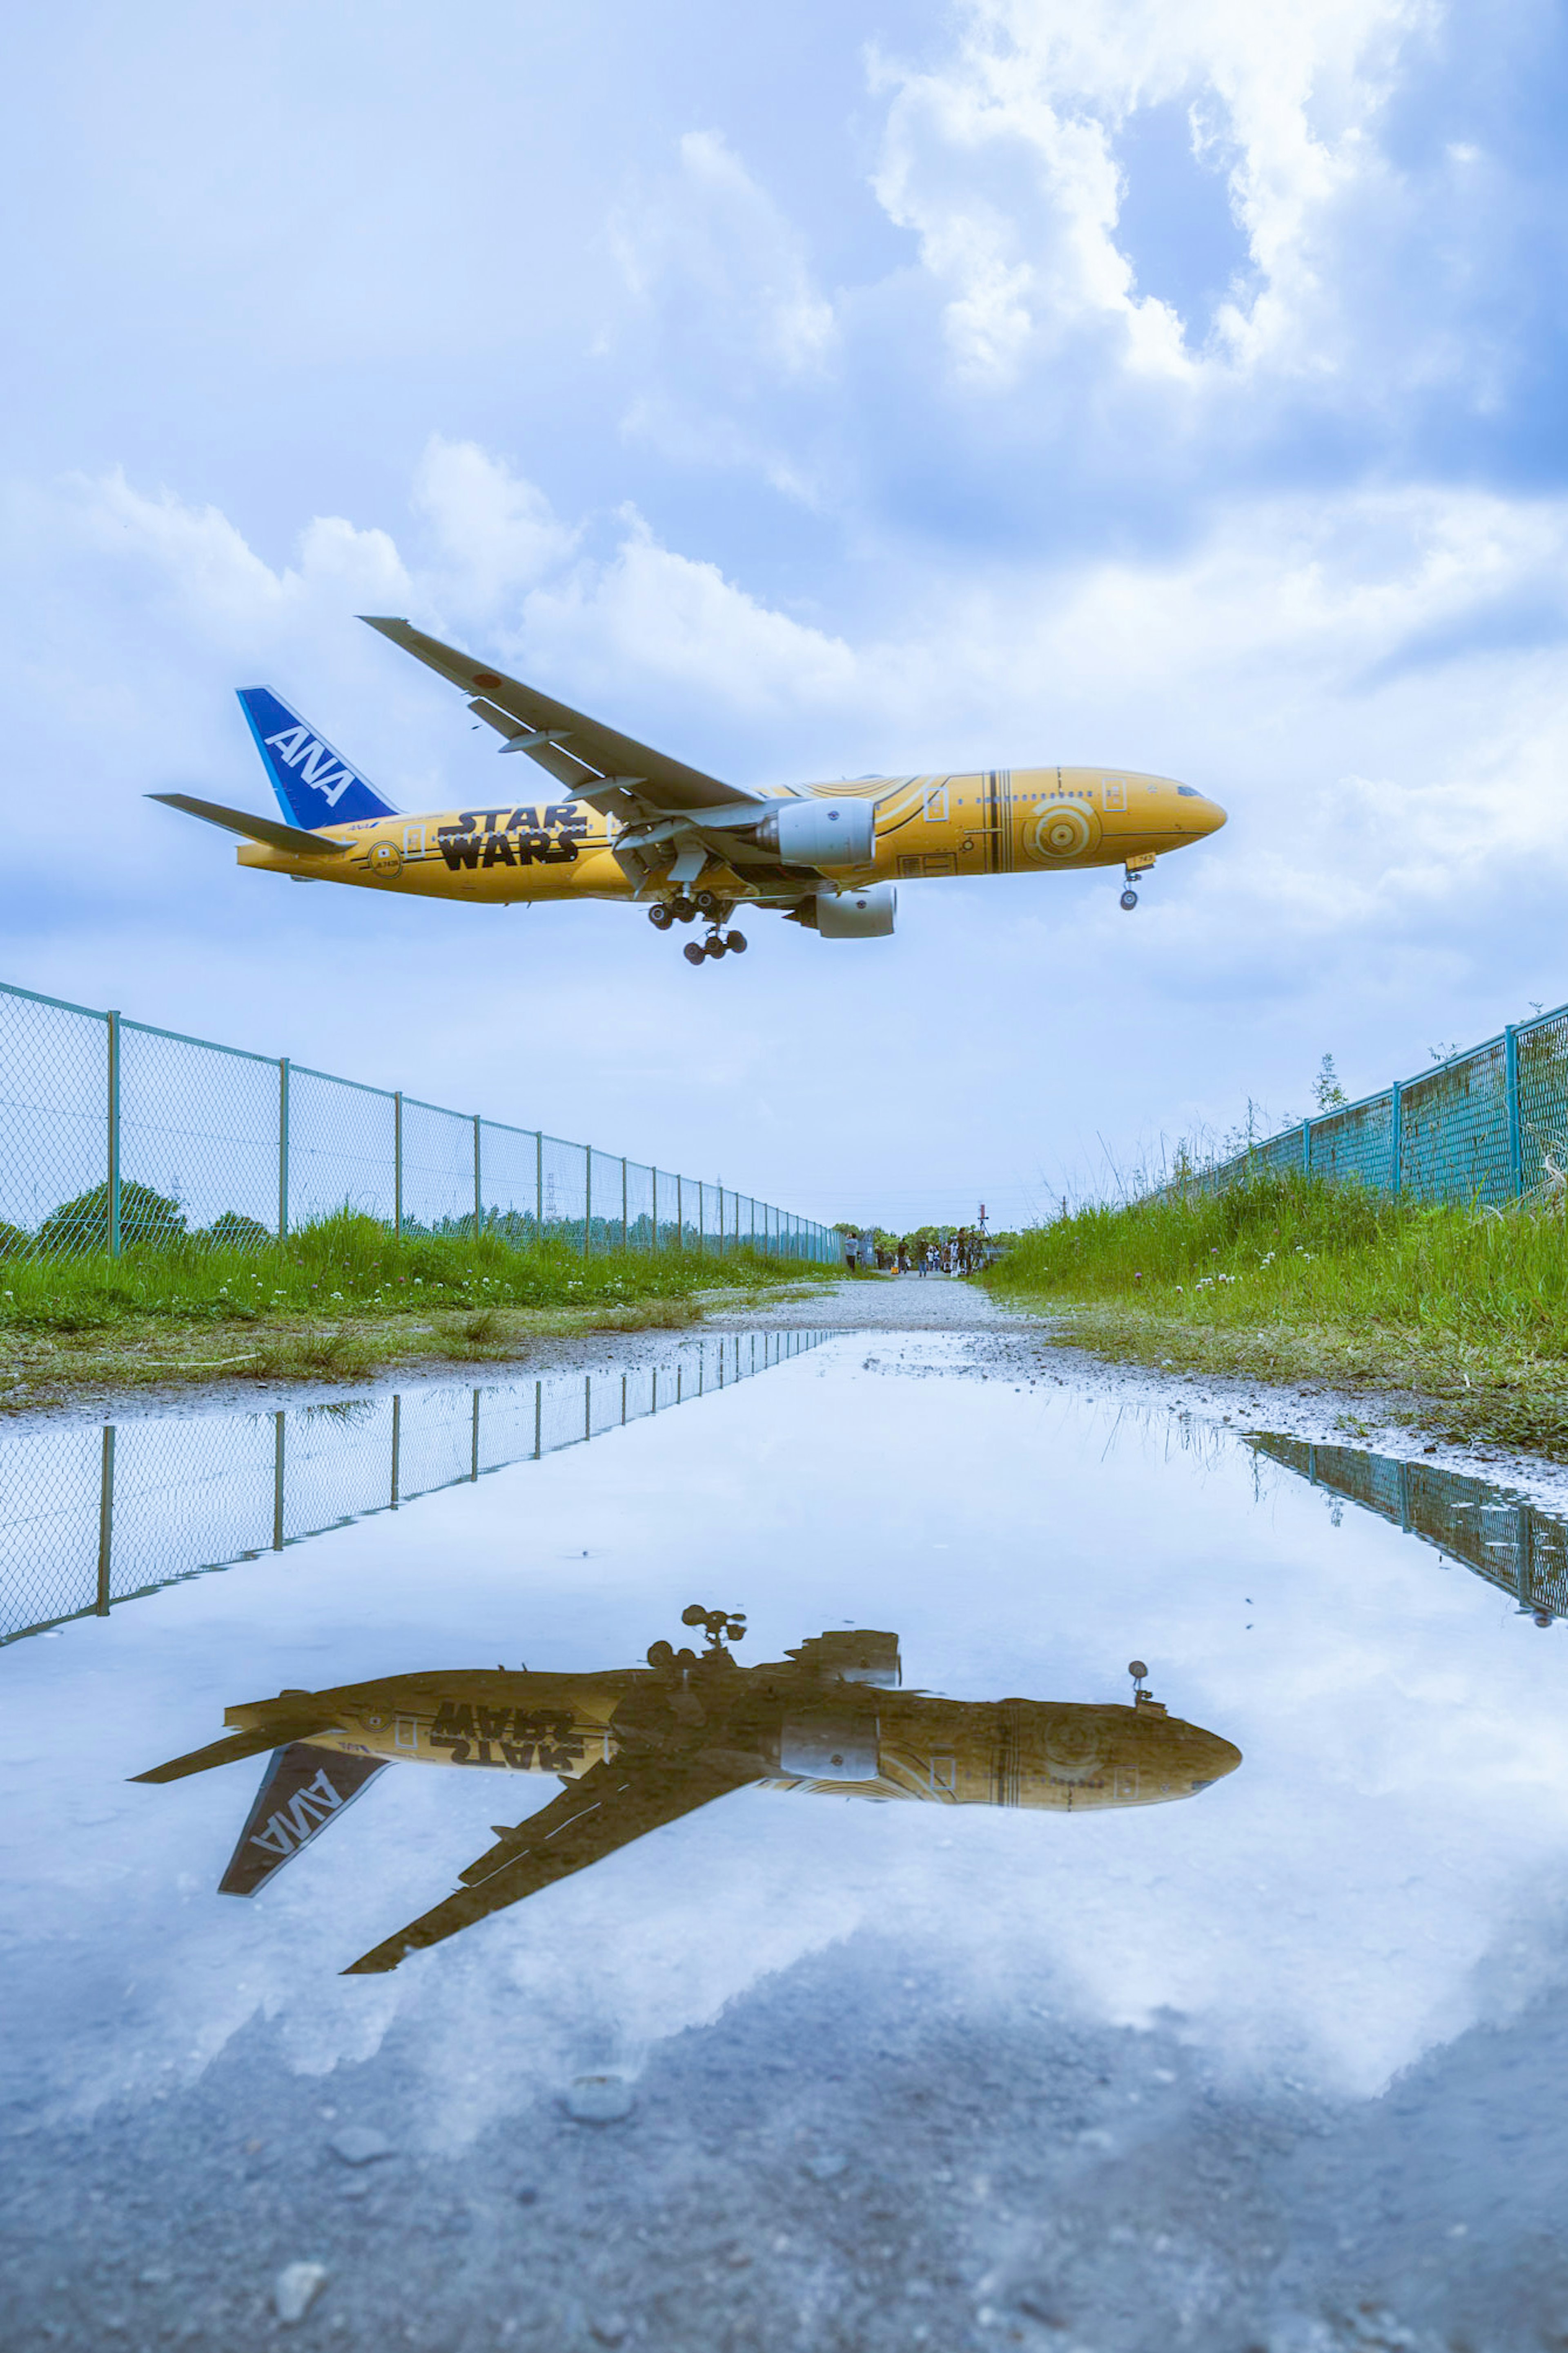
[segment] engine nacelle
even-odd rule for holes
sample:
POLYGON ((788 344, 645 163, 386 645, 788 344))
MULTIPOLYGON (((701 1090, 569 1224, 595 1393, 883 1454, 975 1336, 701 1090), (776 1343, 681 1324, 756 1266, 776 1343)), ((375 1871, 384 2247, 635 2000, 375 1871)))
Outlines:
POLYGON ((836 939, 886 937, 894 933, 897 895, 896 887, 888 883, 839 892, 819 892, 815 896, 816 925, 821 937, 836 939))
POLYGON ((781 802, 757 827, 757 839, 788 862, 828 868, 870 863, 875 854, 876 804, 857 797, 838 800, 812 797, 781 802))
POLYGON ((847 1782, 877 1779, 879 1771, 879 1723, 875 1715, 834 1715, 816 1713, 784 1719, 780 1731, 779 1767, 781 1773, 795 1778, 847 1782))

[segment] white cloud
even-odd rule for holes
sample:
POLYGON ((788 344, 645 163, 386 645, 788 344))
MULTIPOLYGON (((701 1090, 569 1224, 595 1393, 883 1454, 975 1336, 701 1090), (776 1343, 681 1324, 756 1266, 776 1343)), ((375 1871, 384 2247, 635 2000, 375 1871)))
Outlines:
POLYGON ((442 584, 447 598, 465 611, 489 612, 511 592, 527 588, 557 569, 572 555, 581 533, 558 521, 542 491, 472 441, 450 442, 435 434, 426 446, 416 473, 412 501, 416 512, 426 522, 444 570, 442 584))
POLYGON ((699 311, 702 334, 731 359, 750 370, 806 376, 820 371, 831 357, 837 334, 833 305, 814 284, 802 237, 720 134, 705 131, 689 132, 679 142, 679 170, 620 210, 613 226, 616 245, 629 287, 646 301, 672 296, 684 322, 699 311))
POLYGON ((1131 261, 1117 244, 1121 191, 1115 136, 1138 109, 1184 98, 1189 104, 1195 144, 1231 153, 1230 199, 1262 283, 1253 301, 1224 305, 1208 363, 1314 369, 1331 363, 1333 299, 1323 259, 1336 206, 1386 173, 1374 134, 1402 39, 1429 14, 1421 0, 1308 0, 1259 11, 1222 0, 1136 0, 1070 9, 1053 0, 969 0, 952 55, 922 71, 877 61, 877 85, 893 92, 875 186, 892 217, 918 236, 922 264, 944 292, 944 326, 960 373, 1003 386, 1030 360, 1050 356, 1071 332, 1096 321, 1119 332, 1121 364, 1132 373, 1184 378, 1194 368, 1182 322, 1169 305, 1135 292, 1131 261))

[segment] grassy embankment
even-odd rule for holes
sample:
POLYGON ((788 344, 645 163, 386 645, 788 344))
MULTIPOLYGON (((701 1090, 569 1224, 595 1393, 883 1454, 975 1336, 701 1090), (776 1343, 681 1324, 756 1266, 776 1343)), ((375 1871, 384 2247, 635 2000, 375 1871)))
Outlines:
POLYGON ((191 1245, 135 1247, 113 1261, 104 1255, 0 1260, 0 1403, 16 1409, 88 1387, 252 1378, 357 1377, 390 1363, 492 1362, 514 1356, 540 1339, 592 1331, 678 1328, 699 1321, 706 1307, 832 1276, 837 1270, 739 1251, 722 1257, 677 1250, 584 1257, 560 1246, 520 1250, 497 1239, 395 1238, 377 1221, 344 1213, 301 1229, 283 1244, 237 1252, 191 1245))
POLYGON ((1352 1187, 1267 1176, 1220 1194, 1078 1211, 1026 1234, 988 1279, 999 1292, 1065 1317, 1069 1337, 1102 1356, 1177 1368, 1398 1394, 1400 1417, 1450 1439, 1489 1439, 1568 1459, 1568 1234, 1560 1217, 1525 1208, 1507 1213, 1402 1205, 1352 1187))

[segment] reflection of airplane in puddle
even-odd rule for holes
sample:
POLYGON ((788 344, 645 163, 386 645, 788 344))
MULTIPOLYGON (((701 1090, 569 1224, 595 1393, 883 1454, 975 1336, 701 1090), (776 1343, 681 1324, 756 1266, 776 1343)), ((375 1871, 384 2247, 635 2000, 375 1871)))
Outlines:
POLYGON ((726 1645, 743 1636, 744 1618, 692 1606, 683 1622, 707 1630, 703 1653, 656 1642, 644 1667, 579 1675, 498 1669, 400 1676, 229 1707, 230 1736, 135 1778, 162 1783, 269 1749, 274 1752, 220 1889, 251 1895, 390 1763, 403 1760, 560 1777, 563 1791, 515 1827, 495 1826, 496 1843, 461 1875, 462 1889, 362 1957, 347 1974, 392 1970, 408 1951, 431 1945, 730 1792, 751 1784, 865 1797, 1079 1811, 1184 1799, 1235 1769, 1241 1755, 1228 1741, 1167 1715, 1144 1687, 1138 1662, 1132 1705, 957 1701, 897 1688, 902 1679, 896 1634, 832 1631, 805 1641, 783 1662, 742 1669, 726 1645))
POLYGON ((1568 1533, 1563 1521, 1541 1511, 1524 1498, 1473 1477, 1426 1463, 1269 1434, 1258 1434, 1249 1440, 1256 1451, 1279 1462, 1321 1489, 1376 1514, 1439 1549, 1513 1598, 1518 1614, 1530 1617, 1544 1630, 1568 1612, 1568 1533))

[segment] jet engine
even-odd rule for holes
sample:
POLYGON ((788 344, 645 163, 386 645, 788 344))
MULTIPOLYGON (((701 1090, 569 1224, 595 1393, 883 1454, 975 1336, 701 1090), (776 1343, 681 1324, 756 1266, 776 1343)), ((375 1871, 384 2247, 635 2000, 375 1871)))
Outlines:
POLYGON ((781 802, 763 818, 756 830, 757 841, 790 863, 831 868, 869 863, 875 855, 876 804, 863 799, 831 800, 815 796, 781 802))
POLYGON ((885 937, 894 934, 897 888, 888 883, 837 893, 821 891, 814 895, 816 926, 822 937, 835 939, 885 937))
POLYGON ((780 1772, 793 1778, 851 1782, 874 1780, 879 1775, 879 1722, 875 1715, 837 1715, 816 1713, 785 1718, 779 1736, 780 1772))

